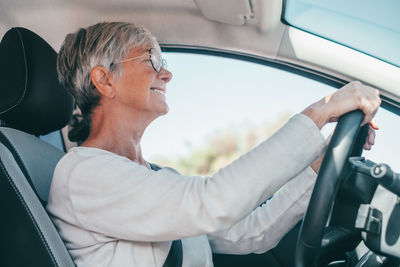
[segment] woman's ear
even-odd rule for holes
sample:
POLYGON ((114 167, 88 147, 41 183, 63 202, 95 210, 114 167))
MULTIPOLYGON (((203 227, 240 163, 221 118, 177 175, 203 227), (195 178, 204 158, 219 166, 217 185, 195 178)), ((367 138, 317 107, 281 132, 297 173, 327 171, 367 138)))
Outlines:
POLYGON ((113 85, 113 77, 112 73, 108 72, 104 67, 100 66, 96 66, 91 70, 90 77, 91 75, 91 80, 92 82, 102 96, 113 99, 115 96, 115 91, 113 85))

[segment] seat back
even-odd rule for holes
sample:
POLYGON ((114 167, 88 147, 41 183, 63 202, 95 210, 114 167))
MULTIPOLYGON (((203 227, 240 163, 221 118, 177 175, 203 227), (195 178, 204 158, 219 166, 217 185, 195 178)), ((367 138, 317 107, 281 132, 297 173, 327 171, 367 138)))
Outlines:
POLYGON ((0 222, 0 266, 75 266, 58 232, 45 209, 54 168, 64 152, 41 140, 36 136, 48 133, 61 128, 67 124, 72 114, 73 106, 73 98, 58 84, 56 72, 56 52, 40 37, 27 29, 19 28, 13 28, 5 34, 0 44, 0 79, 2 83, 0 87, 0 118, 2 127, 0 127, 0 208, 1 215, 0 222))

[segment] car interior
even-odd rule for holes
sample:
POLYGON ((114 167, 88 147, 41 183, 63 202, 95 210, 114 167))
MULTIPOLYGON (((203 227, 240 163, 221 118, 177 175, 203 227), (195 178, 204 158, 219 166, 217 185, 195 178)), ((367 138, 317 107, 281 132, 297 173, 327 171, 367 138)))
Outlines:
MULTIPOLYGON (((209 54, 239 58, 279 67, 339 87, 345 83, 355 79, 381 89, 382 107, 400 115, 400 67, 357 51, 350 53, 349 48, 294 27, 285 22, 282 15, 287 1, 242 0, 214 2, 205 0, 174 0, 167 4, 161 0, 153 1, 118 1, 114 3, 106 1, 87 1, 64 4, 59 0, 50 5, 47 0, 40 0, 35 5, 28 1, 19 6, 10 1, 0 4, 4 7, 0 13, 9 19, 1 25, 3 35, 0 45, 0 74, 2 82, 0 93, 0 208, 3 215, 0 221, 0 266, 76 266, 45 208, 54 169, 58 161, 70 147, 77 145, 86 137, 88 129, 83 128, 72 97, 58 82, 56 70, 57 51, 66 33, 102 20, 114 20, 139 21, 157 36, 164 51, 209 54), (41 13, 49 15, 53 19, 57 15, 65 21, 56 23, 57 27, 43 26, 38 21, 41 13), (71 14, 75 12, 87 18, 77 21, 71 14), (19 12, 27 15, 23 18, 18 17, 19 12), (336 58, 335 53, 346 56, 336 58)), ((362 266, 400 266, 400 211, 399 207, 400 177, 387 165, 378 165, 361 156, 362 141, 366 135, 366 128, 358 127, 362 119, 361 112, 352 112, 340 119, 325 156, 309 206, 303 219, 280 242, 275 248, 263 254, 237 255, 213 255, 214 266, 334 266, 339 267, 362 266)))
MULTIPOLYGON (((19 27, 10 29, 4 36, 0 44, 0 56, 3 60, 2 77, 5 82, 1 97, 1 112, 0 143, 1 167, 0 190, 2 196, 1 209, 6 215, 0 222, 1 239, 0 243, 1 253, 0 261, 2 266, 28 266, 33 263, 37 266, 75 266, 62 240, 45 209, 53 172, 58 160, 66 153, 63 149, 40 139, 39 137, 61 129, 70 122, 73 113, 74 103, 72 97, 58 83, 55 67, 57 54, 46 41, 28 29, 19 27), (48 114, 52 114, 50 119, 48 114)), ((267 262, 273 266, 293 266, 293 259, 284 256, 289 250, 294 251, 299 223, 281 242, 281 247, 263 255, 233 256, 215 255, 215 266, 231 266, 235 264, 258 266, 267 262)), ((74 138, 81 135, 75 133, 74 138)))
POLYGON ((58 83, 55 67, 57 53, 43 39, 34 33, 24 28, 11 28, 4 37, 0 45, 1 68, 3 84, 1 92, 1 118, 2 126, 0 130, 1 148, 1 210, 5 212, 0 224, 1 237, 1 266, 10 266, 37 266, 75 266, 65 246, 47 213, 44 207, 46 203, 54 169, 59 159, 63 156, 64 152, 41 140, 37 136, 49 133, 61 128, 67 124, 72 114, 73 108, 73 99, 58 83))

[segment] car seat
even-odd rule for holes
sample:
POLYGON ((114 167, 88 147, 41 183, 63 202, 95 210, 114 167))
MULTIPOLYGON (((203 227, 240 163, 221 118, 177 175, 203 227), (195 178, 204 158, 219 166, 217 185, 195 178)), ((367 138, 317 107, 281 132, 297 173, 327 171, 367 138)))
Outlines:
POLYGON ((45 209, 49 190, 54 169, 59 159, 63 156, 65 152, 41 140, 37 136, 46 134, 61 128, 67 124, 72 114, 73 108, 73 99, 64 88, 58 84, 56 71, 56 52, 40 37, 34 33, 24 28, 12 28, 4 36, 0 44, 0 191, 0 209, 1 213, 0 224, 0 266, 75 266, 63 242, 45 209))

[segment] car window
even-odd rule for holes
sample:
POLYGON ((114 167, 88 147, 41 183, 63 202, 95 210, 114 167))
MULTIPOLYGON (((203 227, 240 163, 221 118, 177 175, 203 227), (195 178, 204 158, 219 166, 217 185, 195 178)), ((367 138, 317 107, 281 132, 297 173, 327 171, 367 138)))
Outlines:
POLYGON ((376 114, 375 119, 380 129, 376 131, 376 138, 374 148, 370 151, 364 151, 363 156, 377 163, 385 163, 392 167, 396 172, 400 172, 400 162, 399 158, 400 148, 400 144, 398 140, 400 132, 400 117, 397 115, 385 109, 380 108, 376 114))
POLYGON ((60 149, 61 150, 65 151, 62 134, 61 135, 61 130, 57 130, 55 131, 54 131, 45 135, 43 135, 39 136, 39 138, 48 143, 60 149))
MULTIPOLYGON (((337 89, 323 83, 292 73, 268 66, 234 59, 205 55, 182 53, 163 53, 168 63, 168 68, 174 75, 167 87, 166 98, 170 108, 169 113, 153 122, 146 131, 142 141, 142 148, 145 158, 150 161, 165 166, 170 166, 187 175, 208 175, 229 163, 258 144, 277 130, 292 116, 301 111, 310 104, 335 91, 337 89)), ((376 139, 376 154, 368 153, 368 157, 379 162, 388 162, 394 163, 396 146, 390 143, 399 131, 400 122, 398 116, 382 109, 378 114, 377 121, 381 128, 376 139)), ((323 128, 323 134, 327 137, 334 128, 334 123, 323 128)))
POLYGON ((397 66, 400 66, 400 53, 398 53, 398 48, 400 44, 400 25, 398 17, 398 13, 400 9, 400 1, 396 0, 388 0, 384 1, 374 0, 351 0, 353 1, 341 0, 332 1, 324 0, 320 1, 304 0, 287 0, 284 18, 286 22, 293 26, 322 37, 352 48, 397 66))

